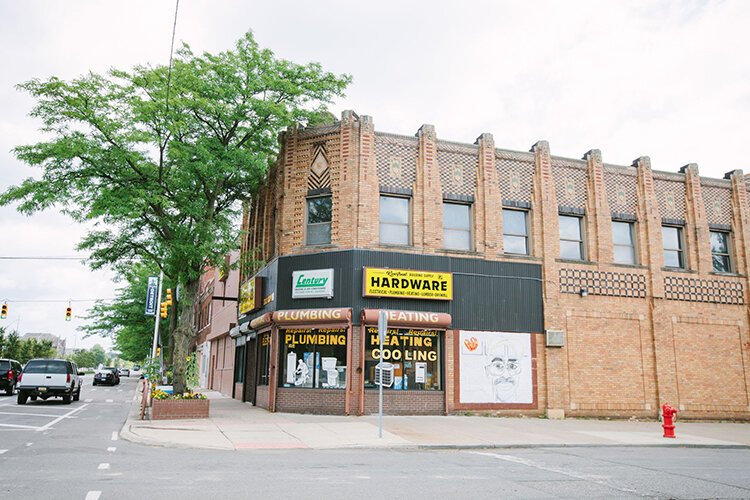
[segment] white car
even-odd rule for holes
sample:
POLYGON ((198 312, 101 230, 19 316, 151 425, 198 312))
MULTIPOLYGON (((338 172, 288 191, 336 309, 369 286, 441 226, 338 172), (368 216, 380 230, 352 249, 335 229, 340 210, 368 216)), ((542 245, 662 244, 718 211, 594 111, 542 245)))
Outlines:
POLYGON ((71 400, 78 401, 80 397, 82 381, 81 376, 85 374, 79 371, 77 365, 73 362, 61 359, 32 359, 24 367, 17 384, 18 395, 17 403, 23 406, 30 397, 33 402, 38 398, 45 400, 51 397, 61 397, 64 404, 70 404, 71 400))

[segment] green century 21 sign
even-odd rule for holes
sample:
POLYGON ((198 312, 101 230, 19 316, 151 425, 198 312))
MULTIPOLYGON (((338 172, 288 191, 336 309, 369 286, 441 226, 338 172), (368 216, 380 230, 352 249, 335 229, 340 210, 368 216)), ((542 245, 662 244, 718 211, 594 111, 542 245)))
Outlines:
POLYGON ((292 299, 313 298, 332 298, 334 293, 334 269, 318 269, 316 270, 294 271, 292 274, 292 299))

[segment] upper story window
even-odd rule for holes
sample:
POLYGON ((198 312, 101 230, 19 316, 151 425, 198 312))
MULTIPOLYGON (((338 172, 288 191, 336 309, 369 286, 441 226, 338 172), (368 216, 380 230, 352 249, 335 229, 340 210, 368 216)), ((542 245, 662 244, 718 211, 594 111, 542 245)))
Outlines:
POLYGON ((730 248, 729 233, 722 231, 710 231, 710 239, 713 267, 714 272, 732 272, 732 268, 730 254, 730 248))
POLYGON ((307 230, 306 245, 328 244, 331 242, 332 196, 322 196, 307 199, 307 230))
POLYGON ((631 222, 612 220, 612 232, 614 251, 614 262, 620 264, 636 264, 634 229, 634 224, 631 222))
POLYGON ((685 268, 684 248, 682 228, 674 226, 662 226, 662 230, 664 257, 664 263, 665 267, 680 268, 685 268))
POLYGON ((583 221, 582 217, 567 215, 559 215, 560 244, 560 257, 564 259, 579 260, 584 260, 583 233, 582 225, 583 221))
POLYGON ((528 212, 520 210, 503 209, 502 213, 503 217, 503 236, 504 252, 507 253, 529 255, 528 226, 528 212))
POLYGON ((463 250, 470 251, 472 247, 470 216, 470 205, 457 203, 443 202, 443 210, 444 248, 454 250, 463 250))
POLYGON ((410 231, 409 226, 410 216, 410 212, 409 208, 410 202, 409 198, 380 195, 380 243, 394 245, 410 245, 410 231))

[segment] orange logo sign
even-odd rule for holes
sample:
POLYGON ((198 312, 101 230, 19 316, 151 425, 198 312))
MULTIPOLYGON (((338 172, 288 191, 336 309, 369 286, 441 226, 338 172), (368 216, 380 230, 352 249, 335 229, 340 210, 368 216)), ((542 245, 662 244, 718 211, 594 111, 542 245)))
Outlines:
POLYGON ((464 344, 469 351, 474 351, 477 349, 478 345, 478 340, 474 337, 472 337, 469 339, 464 340, 464 344))

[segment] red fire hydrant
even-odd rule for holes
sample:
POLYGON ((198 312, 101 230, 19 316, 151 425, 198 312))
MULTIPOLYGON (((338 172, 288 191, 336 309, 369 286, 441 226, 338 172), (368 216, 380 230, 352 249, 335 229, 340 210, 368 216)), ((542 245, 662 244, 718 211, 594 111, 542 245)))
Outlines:
POLYGON ((663 437, 668 438, 675 438, 674 428, 675 430, 674 419, 679 410, 670 406, 669 403, 664 403, 662 406, 663 426, 664 432, 663 437))

